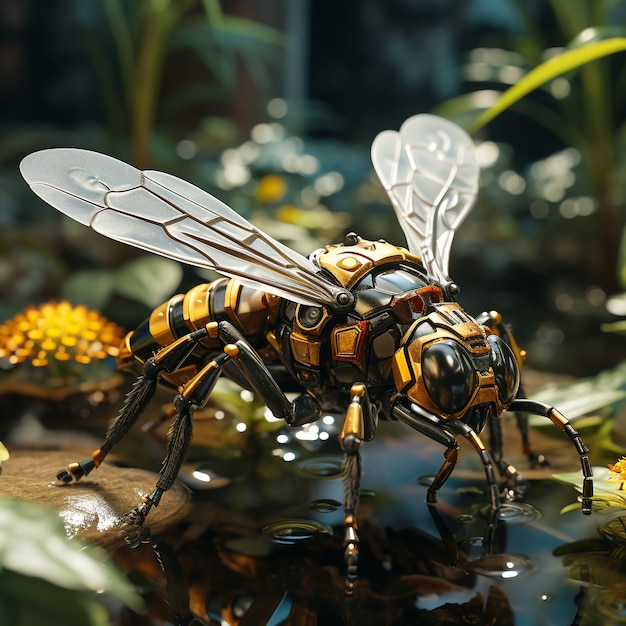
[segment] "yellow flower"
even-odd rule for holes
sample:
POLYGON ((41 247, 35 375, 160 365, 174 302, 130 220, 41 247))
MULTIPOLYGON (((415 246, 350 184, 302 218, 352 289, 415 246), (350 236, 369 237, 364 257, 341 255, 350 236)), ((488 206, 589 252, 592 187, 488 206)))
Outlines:
POLYGON ((615 482, 620 482, 619 490, 623 490, 623 485, 626 480, 626 457, 621 456, 618 460, 616 464, 608 464, 609 474, 607 480, 615 482))
POLYGON ((123 329, 96 312, 82 305, 73 306, 67 301, 57 302, 49 302, 37 307, 30 307, 15 316, 0 327, 0 358, 7 359, 11 366, 25 361, 36 367, 44 367, 55 363, 73 362, 84 365, 96 360, 102 360, 109 356, 116 356, 123 337, 123 329))
POLYGON ((288 189, 287 183, 284 177, 276 174, 268 174, 259 179, 255 195, 255 200, 262 204, 270 204, 278 202, 284 198, 288 189))

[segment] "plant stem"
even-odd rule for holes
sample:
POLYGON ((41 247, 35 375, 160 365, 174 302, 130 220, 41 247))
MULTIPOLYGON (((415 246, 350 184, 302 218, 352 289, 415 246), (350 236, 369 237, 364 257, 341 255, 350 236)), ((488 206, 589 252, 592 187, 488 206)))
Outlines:
POLYGON ((168 34, 170 26, 170 16, 165 10, 161 11, 150 8, 147 18, 137 62, 137 68, 132 107, 132 157, 134 165, 141 169, 147 167, 149 159, 149 145, 156 114, 156 102, 161 82, 161 73, 164 55, 163 46, 168 34))

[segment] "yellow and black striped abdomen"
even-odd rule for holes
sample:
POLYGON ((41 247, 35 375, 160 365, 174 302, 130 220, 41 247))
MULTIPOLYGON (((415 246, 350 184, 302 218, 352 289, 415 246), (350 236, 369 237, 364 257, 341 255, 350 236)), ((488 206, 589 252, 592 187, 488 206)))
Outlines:
MULTIPOLYGON (((215 281, 197 285, 184 294, 178 294, 154 309, 151 316, 125 337, 118 358, 118 366, 124 370, 133 370, 151 356, 160 348, 189 333, 204 327, 210 322, 227 320, 234 324, 248 339, 255 342, 266 343, 266 337, 277 317, 280 299, 259 290, 244 286, 235 279, 222 278, 215 281)), ((198 351, 209 353, 222 347, 217 341, 209 338, 199 346, 198 351)))

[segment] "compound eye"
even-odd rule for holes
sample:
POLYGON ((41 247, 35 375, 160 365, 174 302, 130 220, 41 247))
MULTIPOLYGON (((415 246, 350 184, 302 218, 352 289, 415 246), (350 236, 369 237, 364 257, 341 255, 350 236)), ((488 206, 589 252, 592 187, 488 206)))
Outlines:
POLYGON ((491 348, 490 357, 491 365, 493 370, 500 400, 504 406, 511 403, 517 394, 520 382, 520 375, 518 365, 514 355, 509 345, 496 335, 490 335, 486 338, 491 348))
POLYGON ((468 356, 460 345, 452 340, 444 340, 427 347, 422 356, 422 374, 426 390, 433 401, 444 413, 453 414, 462 411, 466 406, 471 397, 476 385, 476 372, 468 356))

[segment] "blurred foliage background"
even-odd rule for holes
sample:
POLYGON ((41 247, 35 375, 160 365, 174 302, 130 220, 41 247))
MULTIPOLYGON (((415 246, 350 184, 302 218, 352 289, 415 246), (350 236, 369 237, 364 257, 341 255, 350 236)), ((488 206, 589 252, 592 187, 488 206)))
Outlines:
MULTIPOLYGON (((0 11, 0 323, 30 305, 55 297, 95 308, 129 330, 175 290, 186 290, 207 275, 111 242, 60 216, 32 194, 17 172, 20 158, 38 148, 72 145, 108 153, 141 167, 165 170, 205 188, 264 229, 305 254, 355 228, 362 236, 404 242, 391 208, 372 173, 368 147, 379 130, 398 127, 409 115, 433 110, 468 127, 506 89, 557 53, 585 42, 626 34, 626 2, 615 0, 353 0, 332 3, 327 0, 135 0, 1 0, 0 11)), ((475 211, 456 236, 450 268, 469 312, 498 308, 512 325, 534 368, 589 376, 620 362, 624 355, 624 337, 602 331, 601 326, 621 321, 626 309, 618 295, 625 287, 620 242, 625 221, 624 196, 626 142, 624 53, 617 53, 552 79, 474 133, 483 165, 482 188, 475 211)))

